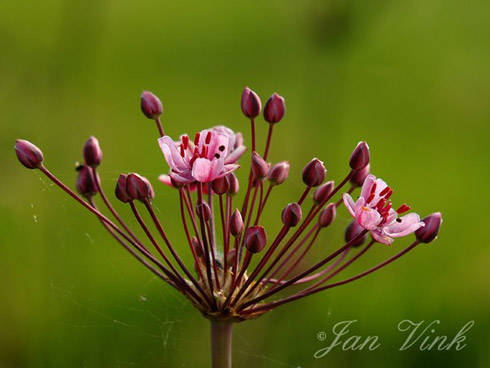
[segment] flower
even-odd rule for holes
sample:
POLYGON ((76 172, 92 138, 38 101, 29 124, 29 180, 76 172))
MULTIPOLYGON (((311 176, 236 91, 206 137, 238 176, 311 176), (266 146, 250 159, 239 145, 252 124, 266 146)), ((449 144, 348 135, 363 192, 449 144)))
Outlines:
POLYGON ((389 245, 393 242, 393 238, 402 237, 412 233, 424 225, 417 213, 410 213, 398 218, 398 215, 409 211, 410 207, 405 204, 400 207, 396 211, 391 208, 392 204, 390 200, 393 191, 382 179, 378 179, 371 174, 365 179, 359 199, 355 203, 349 193, 343 193, 343 200, 345 205, 358 224, 370 231, 374 239, 381 243, 389 245))
MULTIPOLYGON (((174 141, 168 136, 161 137, 159 140, 160 147, 171 170, 169 176, 175 181, 182 184, 187 184, 197 182, 204 183, 208 183, 233 171, 239 167, 236 163, 246 150, 246 148, 243 144, 241 133, 235 133, 230 129, 224 126, 217 126, 210 129, 203 130, 195 135, 194 143, 190 141, 189 136, 185 135, 181 136, 179 141, 174 141)), ((165 184, 172 184, 168 177, 162 176, 159 179, 165 184)))

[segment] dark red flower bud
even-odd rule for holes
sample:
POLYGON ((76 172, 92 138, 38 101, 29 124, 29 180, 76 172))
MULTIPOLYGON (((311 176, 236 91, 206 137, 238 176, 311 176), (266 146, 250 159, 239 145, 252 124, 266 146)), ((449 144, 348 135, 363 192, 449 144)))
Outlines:
POLYGON ((155 119, 159 117, 163 112, 163 108, 162 104, 160 100, 157 96, 152 93, 148 91, 143 91, 141 98, 141 109, 145 116, 150 119, 155 119))
POLYGON ((295 203, 290 203, 283 209, 281 217, 283 224, 287 227, 293 227, 297 225, 300 221, 302 217, 302 211, 301 207, 298 203, 294 202, 295 203))
POLYGON ((370 163, 363 168, 359 170, 354 171, 353 175, 350 180, 351 184, 357 187, 361 187, 363 185, 364 181, 369 174, 370 172, 370 163))
POLYGON ((203 258, 204 254, 204 252, 198 240, 194 235, 191 239, 192 245, 198 258, 203 258))
POLYGON ((333 203, 331 203, 325 207, 320 214, 318 219, 318 223, 320 227, 326 227, 330 225, 335 219, 336 215, 336 205, 333 203))
POLYGON ((328 181, 317 188, 313 196, 313 199, 316 204, 320 204, 324 202, 332 192, 334 188, 334 181, 328 181))
POLYGON ((269 171, 268 176, 268 180, 270 181, 271 185, 279 185, 285 182, 288 176, 289 172, 290 166, 289 162, 285 161, 283 161, 274 165, 269 171))
POLYGON ((203 219, 203 221, 208 221, 211 217, 211 210, 207 202, 203 201, 201 201, 196 204, 196 212, 199 217, 203 219))
POLYGON ((314 158, 307 164, 303 170, 303 181, 306 185, 310 187, 314 187, 320 185, 324 181, 326 174, 326 170, 322 161, 321 161, 316 158, 314 158))
POLYGON ((249 228, 245 231, 244 238, 244 244, 249 252, 253 253, 257 253, 264 249, 267 242, 267 238, 265 230, 262 226, 254 226, 249 228))
POLYGON ((43 161, 43 155, 40 149, 33 144, 26 140, 18 139, 15 145, 15 150, 17 157, 21 164, 27 168, 31 169, 35 169, 40 167, 43 161))
POLYGON ((97 187, 93 173, 90 167, 84 165, 80 165, 75 169, 78 173, 76 184, 77 191, 82 195, 88 198, 96 194, 97 192, 97 187))
POLYGON ((285 113, 285 103, 284 98, 276 93, 274 93, 268 100, 265 105, 264 110, 264 117, 267 122, 272 123, 276 123, 280 121, 283 117, 285 113))
POLYGON ((230 231, 233 236, 239 236, 243 231, 244 225, 242 217, 240 212, 237 208, 235 210, 231 216, 230 221, 230 231))
MULTIPOLYGON (((359 225, 356 221, 352 221, 347 227, 345 233, 345 241, 348 242, 357 237, 364 229, 363 227, 359 225)), ((366 233, 355 241, 352 245, 352 246, 356 247, 361 245, 366 241, 367 237, 367 233, 366 233)))
POLYGON ((235 263, 236 256, 236 252, 237 253, 235 248, 231 248, 233 249, 229 250, 226 256, 226 260, 228 267, 229 267, 235 263))
POLYGON ((238 179, 234 173, 231 173, 227 175, 227 176, 229 184, 229 189, 227 193, 229 195, 234 195, 238 193, 239 189, 239 183, 238 179))
POLYGON ((254 118, 259 115, 262 107, 260 98, 255 92, 246 86, 242 94, 241 101, 241 108, 244 115, 249 118, 254 118))
POLYGON ((253 152, 252 155, 252 172, 255 180, 256 179, 260 179, 264 178, 267 174, 269 170, 269 165, 257 152, 253 152))
POLYGON ((358 144, 352 153, 350 159, 350 167, 355 170, 359 170, 363 168, 370 163, 370 156, 369 147, 366 142, 362 141, 358 143, 358 144))
POLYGON ((215 179, 212 183, 212 188, 215 193, 219 195, 220 195, 224 194, 228 192, 230 188, 230 185, 229 180, 227 176, 223 176, 223 177, 215 179))
POLYGON ((436 212, 428 216, 422 220, 426 225, 418 229, 415 233, 416 237, 420 242, 429 243, 436 239, 439 232, 442 221, 442 216, 440 212, 436 212))
POLYGON ((117 198, 121 201, 125 203, 132 201, 133 199, 127 192, 127 175, 125 174, 121 174, 118 179, 117 182, 115 190, 115 194, 117 198))
POLYGON ((102 152, 98 141, 96 137, 91 136, 84 145, 83 150, 83 154, 86 165, 93 167, 97 167, 101 163, 102 157, 102 152))
POLYGON ((132 173, 127 176, 126 181, 126 193, 130 196, 132 200, 137 199, 144 201, 145 200, 153 199, 154 195, 153 189, 150 182, 146 178, 135 173, 132 173))

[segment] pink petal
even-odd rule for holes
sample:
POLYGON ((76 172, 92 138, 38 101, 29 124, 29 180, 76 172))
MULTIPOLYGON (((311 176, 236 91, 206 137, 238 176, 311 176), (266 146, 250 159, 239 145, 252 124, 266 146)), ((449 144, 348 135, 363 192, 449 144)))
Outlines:
POLYGON ((381 221, 381 217, 378 211, 371 209, 367 207, 364 206, 357 210, 356 217, 358 223, 366 229, 369 230, 374 230, 381 221))
POLYGON ((224 165, 222 170, 218 177, 220 177, 224 176, 233 171, 239 168, 240 166, 241 165, 233 164, 227 164, 225 165, 224 165))
POLYGON ((383 244, 390 245, 393 243, 394 239, 393 239, 385 234, 381 229, 376 229, 370 232, 374 240, 378 242, 383 244))
POLYGON ((349 193, 344 193, 342 197, 345 205, 352 217, 356 217, 356 210, 355 204, 352 198, 349 193))
POLYGON ((175 172, 171 172, 170 175, 172 179, 183 184, 187 184, 191 183, 195 181, 190 172, 179 172, 181 173, 175 172))
POLYGON ((173 185, 170 176, 166 174, 161 174, 158 178, 158 180, 164 184, 164 185, 168 186, 173 187, 173 185))
POLYGON ((388 225, 383 228, 384 232, 389 236, 394 237, 400 237, 405 236, 415 231, 425 224, 420 221, 419 215, 415 213, 410 213, 406 215, 399 218, 400 221, 395 221, 388 225))
POLYGON ((228 155, 229 143, 229 139, 226 135, 220 134, 218 134, 214 133, 211 141, 209 145, 208 153, 207 157, 209 160, 213 160, 217 158, 216 155, 219 155, 219 158, 224 158, 228 155), (224 150, 220 151, 219 148, 224 146, 224 150))
POLYGON ((360 197, 362 197, 367 200, 371 192, 372 187, 376 180, 376 178, 374 175, 370 174, 366 177, 366 178, 363 184, 360 197))
POLYGON ((169 136, 165 136, 158 139, 158 142, 168 164, 171 169, 175 171, 183 171, 188 169, 188 164, 184 161, 176 147, 175 143, 169 136))
POLYGON ((216 159, 212 161, 204 158, 199 158, 195 160, 193 165, 192 174, 195 180, 204 183, 210 182, 219 177, 223 170, 224 164, 224 159, 216 159))
POLYGON ((239 159, 245 152, 247 148, 244 146, 240 146, 231 152, 225 159, 225 164, 231 164, 236 163, 239 159))

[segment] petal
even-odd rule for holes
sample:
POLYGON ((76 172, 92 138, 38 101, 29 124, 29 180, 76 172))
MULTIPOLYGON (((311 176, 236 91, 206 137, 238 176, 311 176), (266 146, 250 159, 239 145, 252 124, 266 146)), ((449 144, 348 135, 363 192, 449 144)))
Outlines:
POLYGON ((208 153, 207 158, 210 160, 218 159, 227 157, 229 150, 229 139, 226 135, 214 133, 211 141, 209 145, 208 153), (222 150, 219 150, 221 146, 222 150), (219 154, 219 157, 215 156, 219 154))
POLYGON ((170 175, 174 180, 183 184, 187 184, 191 183, 195 181, 190 172, 179 172, 181 173, 175 172, 171 172, 170 175))
POLYGON ((165 136, 158 139, 158 142, 168 164, 171 169, 177 171, 183 171, 188 169, 188 164, 184 161, 176 147, 175 143, 169 136, 165 136))
POLYGON ((366 229, 369 230, 374 230, 381 221, 382 219, 378 211, 372 209, 364 206, 357 211, 356 216, 357 222, 366 229))
POLYGON ((207 159, 203 158, 199 158, 194 161, 192 171, 192 175, 194 179, 200 182, 205 183, 210 182, 219 177, 223 175, 224 161, 223 159, 216 159, 211 161, 207 159))
POLYGON ((400 237, 405 236, 415 231, 425 224, 420 221, 419 215, 415 213, 410 213, 406 215, 399 218, 395 221, 388 225, 383 228, 385 233, 389 236, 394 237, 400 237))
POLYGON ((173 185, 170 176, 166 174, 161 174, 158 178, 158 180, 162 183, 167 186, 173 187, 173 185))
POLYGON ((233 171, 239 168, 240 166, 241 165, 233 164, 228 164, 224 165, 219 176, 220 177, 224 176, 233 171))
POLYGON ((363 184, 360 196, 366 199, 368 199, 369 196, 371 191, 372 185, 376 182, 376 178, 374 175, 370 174, 366 177, 366 178, 363 184))
POLYGON ((386 235, 382 230, 378 228, 370 232, 374 240, 378 242, 383 244, 390 245, 393 243, 394 239, 386 235))
POLYGON ((239 147, 233 150, 225 159, 225 164, 231 164, 236 163, 239 159, 245 152, 247 148, 244 146, 239 146, 239 147))
POLYGON ((352 198, 349 193, 344 193, 342 197, 345 205, 352 217, 356 217, 356 206, 352 198))

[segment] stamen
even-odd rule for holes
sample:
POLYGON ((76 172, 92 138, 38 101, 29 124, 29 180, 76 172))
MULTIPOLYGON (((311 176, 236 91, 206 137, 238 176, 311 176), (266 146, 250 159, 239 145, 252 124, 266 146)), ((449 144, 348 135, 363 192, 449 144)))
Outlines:
POLYGON ((383 208, 386 202, 386 199, 383 198, 379 200, 376 206, 376 207, 380 213, 383 209, 384 212, 383 208))
POLYGON ((199 156, 199 152, 197 147, 195 147, 194 151, 193 156, 190 161, 190 162, 191 167, 194 162, 199 156))
POLYGON ((183 142, 180 146, 180 153, 183 158, 185 155, 184 146, 183 142))
POLYGON ((403 204, 403 205, 399 207, 396 211, 399 215, 400 214, 404 213, 410 210, 411 209, 407 204, 403 204))
POLYGON ((381 196, 381 197, 388 193, 391 189, 389 186, 387 186, 380 192, 379 196, 381 196))
POLYGON ((183 135, 182 138, 182 142, 184 149, 187 149, 188 147, 189 140, 189 136, 185 135, 183 135))
POLYGON ((197 132, 194 139, 194 144, 197 146, 199 142, 200 138, 200 132, 197 132))
POLYGON ((205 158, 207 156, 208 152, 208 146, 203 146, 201 153, 200 157, 201 156, 203 158, 205 158))
POLYGON ((213 132, 209 131, 208 132, 205 139, 205 144, 209 144, 211 141, 212 133, 213 132))
POLYGON ((391 196, 393 194, 393 190, 391 188, 389 191, 385 196, 386 199, 388 200, 391 196))
POLYGON ((369 203, 374 199, 375 195, 375 193, 377 185, 376 183, 373 183, 370 193, 370 194, 367 200, 367 203, 369 203))

